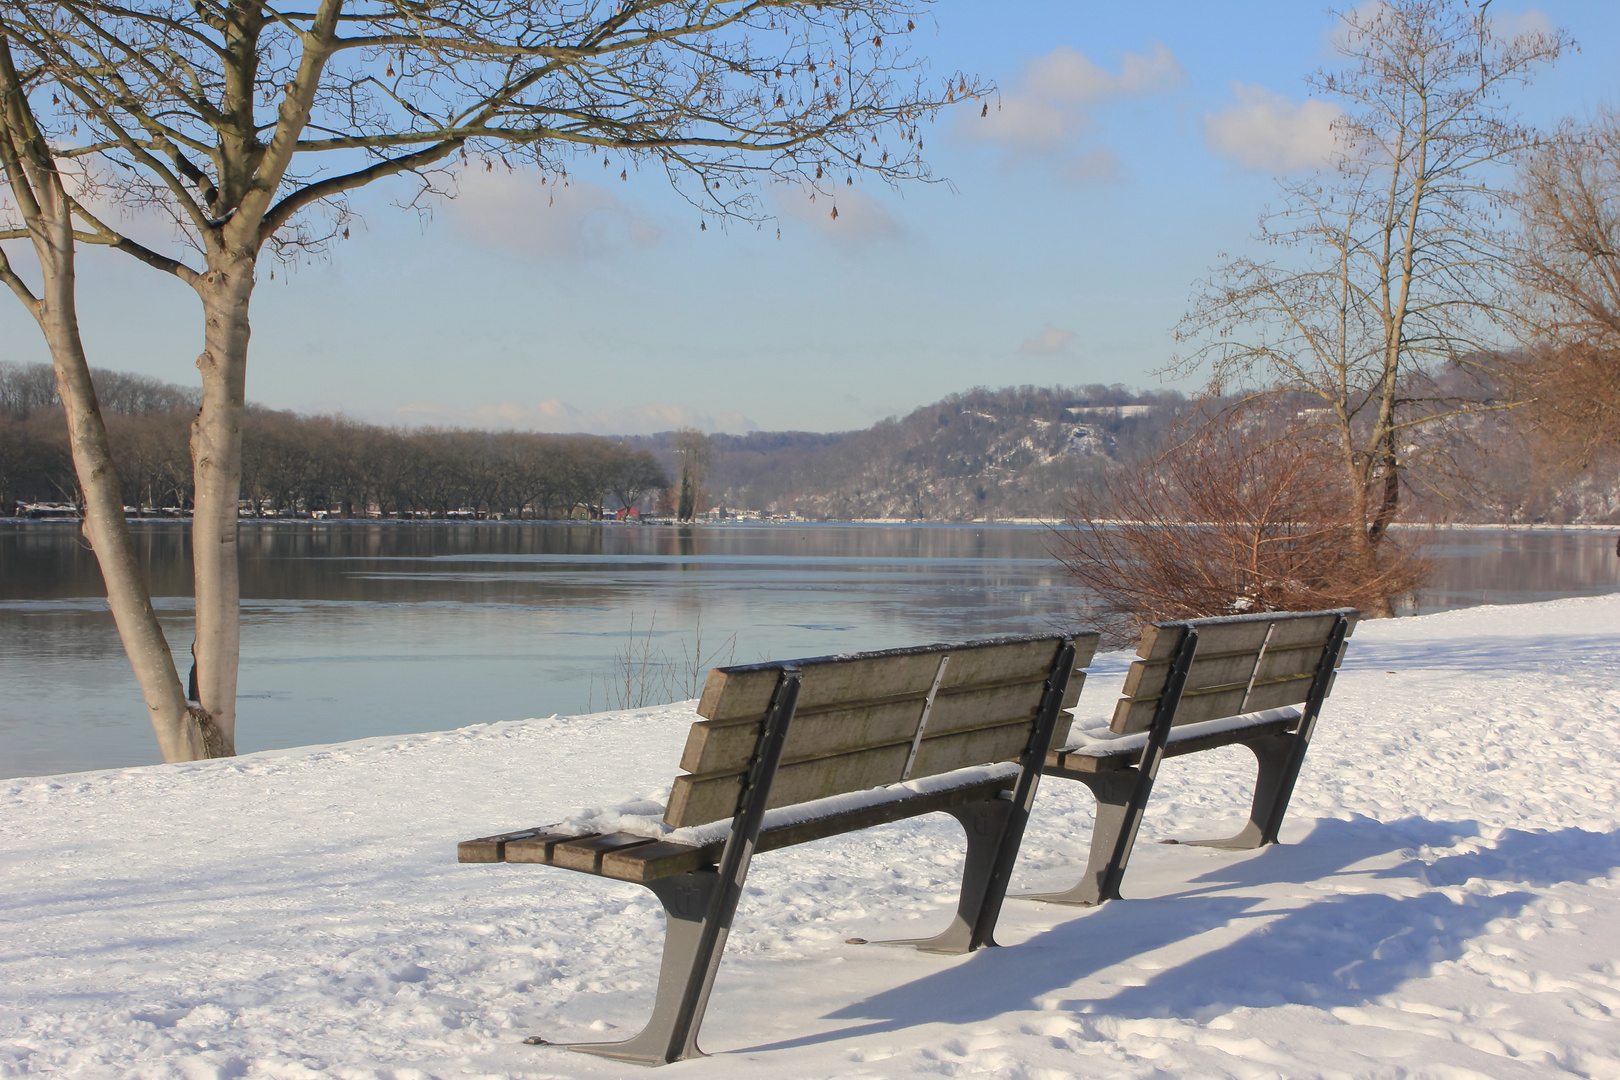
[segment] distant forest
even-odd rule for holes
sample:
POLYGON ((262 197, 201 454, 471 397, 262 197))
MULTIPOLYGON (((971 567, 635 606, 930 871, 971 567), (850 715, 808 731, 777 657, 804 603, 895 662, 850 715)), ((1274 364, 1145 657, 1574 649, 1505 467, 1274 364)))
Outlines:
MULTIPOLYGON (((466 509, 483 516, 555 518, 601 515, 604 507, 636 505, 671 484, 661 464, 649 450, 599 436, 386 428, 337 417, 309 417, 250 406, 245 423, 242 497, 264 512, 318 512, 345 517, 365 516, 372 509, 384 516, 447 516, 466 509)), ((106 421, 126 505, 146 510, 189 509, 193 498, 188 426, 197 406, 196 392, 138 376, 99 370, 92 373, 106 421)), ((0 509, 10 512, 19 503, 81 501, 50 366, 0 364, 0 509)))
MULTIPOLYGON (((858 431, 836 433, 774 432, 711 436, 696 509, 729 516, 796 517, 811 520, 895 519, 944 522, 1025 518, 1057 519, 1124 470, 1159 456, 1170 446, 1175 425, 1199 406, 1175 392, 1139 393, 1122 386, 975 388, 858 431)), ((250 406, 245 429, 243 497, 264 513, 438 518, 465 515, 552 519, 600 516, 627 507, 673 516, 673 479, 681 473, 675 433, 625 438, 488 431, 384 428, 339 417, 305 416, 250 406)), ((1550 478, 1528 465, 1507 422, 1486 420, 1470 437, 1432 448, 1455 480, 1410 492, 1406 520, 1595 522, 1620 521, 1620 493, 1610 471, 1550 478)), ((191 506, 188 422, 198 405, 195 391, 135 375, 97 370, 94 375, 128 506, 157 511, 191 506)), ((51 368, 0 363, 0 514, 21 503, 80 501, 51 368)))
MULTIPOLYGON (((1168 427, 1187 404, 1178 392, 1137 394, 1119 385, 971 390, 860 431, 840 433, 766 432, 708 437, 709 463, 698 501, 698 510, 825 520, 892 518, 941 521, 1062 516, 1077 487, 1099 484, 1112 464, 1150 457, 1164 444, 1168 427)), ((264 513, 443 517, 470 511, 481 516, 551 518, 594 517, 626 507, 672 515, 670 489, 680 467, 673 434, 626 438, 488 431, 384 428, 339 417, 311 417, 250 406, 246 420, 242 497, 264 513)), ((128 506, 154 511, 190 508, 192 490, 187 426, 197 405, 196 392, 140 376, 98 370, 93 373, 128 506)), ((21 503, 80 501, 51 368, 0 363, 0 507, 8 512, 21 503)))

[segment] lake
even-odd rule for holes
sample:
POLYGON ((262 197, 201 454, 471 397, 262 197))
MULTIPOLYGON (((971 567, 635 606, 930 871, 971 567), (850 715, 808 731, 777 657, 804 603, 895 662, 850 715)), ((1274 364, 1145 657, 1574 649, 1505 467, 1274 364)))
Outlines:
MULTIPOLYGON (((243 619, 238 745, 241 752, 694 697, 708 666, 1044 630, 1069 624, 1083 597, 1046 554, 1050 534, 1041 526, 742 525, 632 526, 611 524, 243 522, 241 536, 243 619)), ((31 775, 156 762, 159 758, 138 692, 104 603, 99 571, 74 522, 0 523, 0 776, 31 775)), ((1418 612, 1605 592, 1620 588, 1614 531, 1471 530, 1440 533, 1434 585, 1418 597, 1418 612)), ((189 534, 182 522, 131 523, 173 651, 183 657, 190 646, 189 534)))

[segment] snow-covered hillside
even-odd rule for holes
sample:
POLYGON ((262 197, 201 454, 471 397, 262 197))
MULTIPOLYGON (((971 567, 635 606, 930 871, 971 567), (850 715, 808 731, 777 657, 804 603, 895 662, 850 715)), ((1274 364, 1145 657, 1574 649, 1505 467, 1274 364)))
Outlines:
MULTIPOLYGON (((1294 801, 1282 846, 1243 854, 1151 843, 1235 826, 1251 769, 1238 749, 1167 762, 1120 902, 1088 911, 1008 901, 995 949, 956 959, 845 943, 942 927, 953 900, 961 848, 958 825, 941 815, 759 857, 703 1031, 712 1058, 667 1067, 667 1077, 1436 1077, 1620 1076, 1620 595, 1366 623, 1357 632, 1294 801)), ((644 889, 541 867, 457 865, 455 841, 651 794, 669 785, 692 712, 689 704, 630 713, 483 724, 447 732, 250 755, 232 761, 0 781, 0 1076, 204 1078, 643 1077, 640 1068, 520 1043, 529 1034, 556 1040, 625 1037, 645 1020, 660 943, 658 906, 644 889)), ((1014 879, 1015 891, 1072 884, 1082 864, 1092 810, 1081 785, 1047 781, 1014 879)), ((1111 653, 1097 662, 1080 711, 1106 714, 1127 658, 1111 653)), ((465 712, 445 725, 483 718, 471 686, 465 712)))

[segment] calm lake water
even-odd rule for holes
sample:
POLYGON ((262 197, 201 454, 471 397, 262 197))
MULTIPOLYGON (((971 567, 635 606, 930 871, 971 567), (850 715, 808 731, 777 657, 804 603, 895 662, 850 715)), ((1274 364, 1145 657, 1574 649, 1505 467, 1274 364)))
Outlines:
MULTIPOLYGON (((1066 623, 1082 598, 1049 559, 1047 530, 1021 526, 647 526, 536 524, 346 524, 265 522, 242 525, 243 646, 237 747, 243 752, 595 709, 692 696, 708 666, 1050 629, 1066 623)), ((0 524, 0 776, 34 775, 159 761, 137 689, 104 604, 99 571, 73 523, 0 524)), ((1471 531, 1441 534, 1436 582, 1418 599, 1421 611, 1620 590, 1615 532, 1471 531)), ((190 570, 186 525, 151 522, 133 526, 177 657, 190 648, 190 570)))

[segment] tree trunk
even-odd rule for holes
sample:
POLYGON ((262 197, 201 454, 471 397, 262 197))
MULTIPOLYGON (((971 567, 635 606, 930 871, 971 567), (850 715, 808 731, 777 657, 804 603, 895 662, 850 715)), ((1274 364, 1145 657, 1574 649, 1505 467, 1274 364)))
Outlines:
POLYGON ((218 725, 226 754, 233 754, 240 641, 240 589, 237 540, 243 418, 245 411, 245 373, 249 334, 249 304, 254 283, 254 260, 249 256, 221 257, 197 285, 205 316, 205 349, 196 362, 203 381, 203 401, 190 430, 194 477, 193 543, 197 680, 200 702, 218 725))
MULTIPOLYGON (((1377 578, 1380 548, 1389 519, 1394 513, 1394 503, 1381 505, 1376 515, 1372 508, 1374 479, 1369 459, 1353 449, 1351 436, 1347 428, 1341 428, 1341 451, 1344 456, 1343 464, 1351 492, 1352 534, 1363 573, 1369 581, 1377 578), (1381 516, 1387 511, 1389 517, 1381 516)), ((1385 618, 1394 616, 1392 597, 1379 596, 1364 614, 1373 618, 1385 618)))
POLYGON ((105 427, 89 371, 76 318, 74 257, 70 213, 62 191, 42 192, 43 229, 37 230, 35 248, 44 275, 39 321, 51 353, 67 423, 74 466, 84 498, 84 532, 95 553, 103 577, 109 607, 141 691, 163 758, 170 763, 213 756, 220 743, 209 717, 188 706, 168 643, 156 616, 123 513, 122 495, 105 427))

